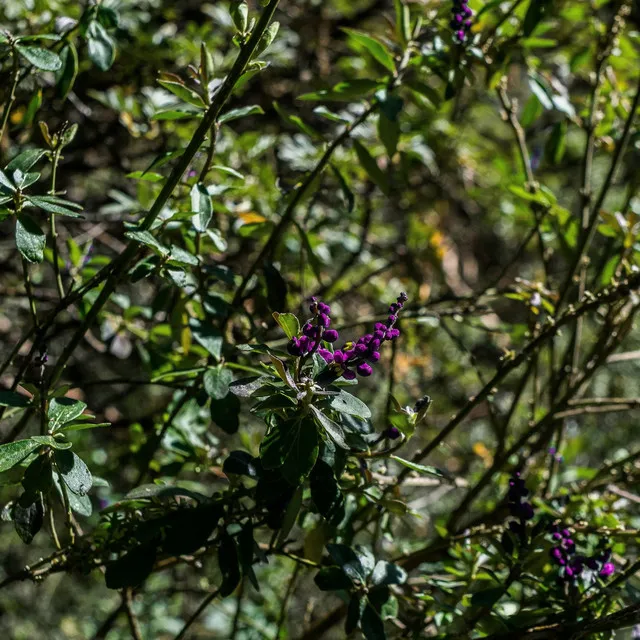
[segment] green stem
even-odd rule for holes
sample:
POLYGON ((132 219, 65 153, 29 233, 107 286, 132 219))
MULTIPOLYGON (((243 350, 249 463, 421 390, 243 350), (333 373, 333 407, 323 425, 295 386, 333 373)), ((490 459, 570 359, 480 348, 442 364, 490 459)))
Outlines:
MULTIPOLYGON (((58 237, 55 222, 55 214, 51 213, 50 218, 50 232, 52 248, 52 258, 57 290, 61 301, 65 295, 59 263, 59 253, 57 241, 58 237)), ((50 195, 55 195, 57 171, 61 150, 57 149, 53 152, 52 165, 51 184, 50 195)))
POLYGON ((16 98, 16 91, 19 81, 19 71, 18 54, 14 47, 12 48, 13 64, 11 75, 12 81, 9 98, 6 102, 3 111, 2 122, 0 126, 0 142, 2 141, 8 122, 11 110, 16 98))

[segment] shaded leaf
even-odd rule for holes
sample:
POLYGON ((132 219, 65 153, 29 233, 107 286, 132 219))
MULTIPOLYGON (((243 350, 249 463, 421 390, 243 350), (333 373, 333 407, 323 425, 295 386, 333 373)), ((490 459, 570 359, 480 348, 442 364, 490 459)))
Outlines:
POLYGON ((31 218, 23 213, 17 216, 16 227, 16 245, 21 254, 28 262, 35 263, 41 263, 44 259, 44 252, 46 245, 46 236, 37 223, 31 218))

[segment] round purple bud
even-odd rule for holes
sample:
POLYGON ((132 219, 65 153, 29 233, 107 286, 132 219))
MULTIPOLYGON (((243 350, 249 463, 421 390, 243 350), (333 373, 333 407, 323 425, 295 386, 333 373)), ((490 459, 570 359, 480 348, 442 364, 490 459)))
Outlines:
POLYGON ((599 576, 604 578, 607 577, 611 576, 614 572, 615 571, 615 567, 613 563, 609 562, 608 562, 603 565, 603 566, 599 572, 599 576))
POLYGON ((380 359, 381 355, 379 352, 375 351, 368 355, 368 360, 373 363, 377 363, 380 359))
POLYGON ((331 321, 328 315, 324 313, 320 313, 319 316, 319 326, 324 327, 325 329, 329 327, 331 323, 331 321))
POLYGON ((355 372, 349 369, 345 369, 342 375, 346 380, 352 380, 356 378, 356 376, 355 372))
POLYGON ((318 354, 327 362, 331 362, 334 360, 334 356, 332 352, 326 349, 322 348, 318 349, 318 354))
POLYGON ((400 336, 400 331, 397 329, 391 329, 387 332, 386 337, 388 340, 392 340, 400 336))
POLYGON ((346 359, 342 351, 340 350, 336 350, 333 355, 334 357, 334 361, 338 364, 343 364, 346 359))
POLYGON ((364 355, 367 351, 367 346, 363 344, 356 344, 354 348, 355 353, 360 356, 364 355))
POLYGON ((372 367, 368 364, 366 363, 362 363, 357 366, 357 373, 361 376, 366 377, 371 375, 373 371, 372 367))
POLYGON ((335 342, 338 338, 339 336, 338 331, 330 329, 329 329, 324 332, 323 337, 324 340, 331 343, 335 342))
POLYGON ((391 426, 386 430, 384 436, 392 440, 396 440, 397 439, 401 436, 401 432, 394 426, 391 426))

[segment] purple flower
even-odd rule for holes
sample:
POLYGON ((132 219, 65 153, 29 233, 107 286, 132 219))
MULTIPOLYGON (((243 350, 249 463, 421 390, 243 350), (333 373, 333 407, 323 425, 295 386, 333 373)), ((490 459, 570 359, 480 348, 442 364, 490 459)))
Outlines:
POLYGON ((325 361, 329 363, 333 361, 334 359, 334 354, 330 351, 326 349, 322 348, 320 348, 319 350, 318 348, 318 353, 325 361))
POLYGON ((603 578, 609 577, 613 574, 615 570, 615 565, 611 562, 606 562, 602 567, 599 572, 598 575, 603 578))

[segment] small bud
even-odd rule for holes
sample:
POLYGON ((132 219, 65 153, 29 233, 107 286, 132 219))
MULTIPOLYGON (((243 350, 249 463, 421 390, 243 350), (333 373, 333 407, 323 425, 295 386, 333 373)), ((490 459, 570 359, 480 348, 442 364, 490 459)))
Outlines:
POLYGON ((270 46, 274 40, 279 30, 280 25, 278 21, 274 21, 263 34, 259 41, 254 55, 258 56, 270 46))
POLYGON ((230 9, 230 14, 235 26, 240 33, 246 33, 248 22, 248 5, 244 2, 234 2, 230 9))

